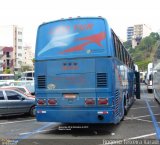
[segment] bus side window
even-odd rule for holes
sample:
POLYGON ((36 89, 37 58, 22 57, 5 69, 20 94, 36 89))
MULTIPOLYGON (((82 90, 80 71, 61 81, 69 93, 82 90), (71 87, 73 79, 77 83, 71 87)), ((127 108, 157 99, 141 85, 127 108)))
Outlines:
POLYGON ((116 39, 114 33, 112 32, 113 41, 114 43, 115 55, 117 58, 117 52, 118 54, 117 50, 117 46, 116 42, 117 44, 116 39))
POLYGON ((122 62, 124 62, 123 55, 123 48, 121 43, 120 42, 121 46, 121 50, 122 62))
POLYGON ((119 43, 117 38, 117 45, 118 55, 118 59, 121 60, 121 55, 119 43))
POLYGON ((123 62, 123 64, 125 59, 124 58, 124 49, 122 45, 122 50, 123 62))
POLYGON ((127 53, 125 49, 125 55, 124 53, 125 60, 124 58, 125 64, 126 66, 127 64, 127 53))

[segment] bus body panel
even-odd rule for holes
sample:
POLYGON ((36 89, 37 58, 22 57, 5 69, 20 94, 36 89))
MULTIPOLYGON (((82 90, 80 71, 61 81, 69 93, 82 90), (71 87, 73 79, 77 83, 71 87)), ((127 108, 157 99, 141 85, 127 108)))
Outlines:
POLYGON ((88 109, 82 110, 81 108, 73 109, 74 108, 70 109, 64 108, 66 109, 55 109, 53 110, 52 108, 42 109, 40 107, 37 113, 37 120, 43 122, 54 122, 71 123, 116 123, 114 122, 115 118, 114 115, 114 111, 109 109, 103 108, 105 109, 99 109, 95 108, 94 110, 92 109, 86 108, 88 109), (101 112, 103 113, 104 111, 103 117, 104 115, 104 119, 99 121, 98 116, 101 112))
MULTIPOLYGON (((99 73, 104 73, 108 76, 105 76, 107 80, 106 85, 108 85, 106 89, 111 92, 111 87, 113 86, 109 85, 109 83, 112 79, 111 75, 112 71, 112 59, 110 58, 91 58, 87 59, 79 59, 67 60, 69 59, 50 61, 36 62, 35 65, 36 69, 38 69, 38 71, 36 74, 36 80, 38 76, 45 76, 47 81, 46 83, 49 84, 54 84, 55 86, 54 91, 56 91, 62 89, 72 89, 70 90, 77 89, 95 89, 97 86, 96 81, 98 81, 98 77, 99 73)), ((39 82, 37 80, 35 83, 39 82)), ((37 89, 36 87, 37 91, 40 91, 37 89)), ((38 84, 35 85, 38 86, 38 84)))

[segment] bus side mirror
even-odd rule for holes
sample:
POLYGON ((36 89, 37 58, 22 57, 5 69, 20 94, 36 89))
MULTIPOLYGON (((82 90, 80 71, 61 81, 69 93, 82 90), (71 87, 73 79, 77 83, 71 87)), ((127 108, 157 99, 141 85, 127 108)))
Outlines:
POLYGON ((139 72, 135 72, 135 91, 136 99, 140 99, 140 73, 139 72))

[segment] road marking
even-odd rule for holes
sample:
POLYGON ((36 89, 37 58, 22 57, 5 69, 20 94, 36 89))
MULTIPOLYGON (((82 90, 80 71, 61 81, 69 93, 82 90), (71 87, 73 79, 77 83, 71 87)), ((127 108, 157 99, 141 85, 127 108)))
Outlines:
MULTIPOLYGON (((134 119, 137 120, 146 122, 150 122, 153 123, 153 121, 141 119, 134 119)), ((160 123, 160 122, 156 122, 159 123, 160 123)))
MULTIPOLYGON (((47 122, 46 124, 37 129, 33 130, 33 132, 24 133, 20 133, 22 134, 16 139, 15 138, 15 142, 17 142, 17 143, 22 140, 25 139, 26 139, 32 135, 33 135, 39 132, 44 131, 44 129, 51 126, 51 125, 55 125, 56 123, 56 125, 60 123, 57 123, 53 122, 49 123, 47 122)), ((53 130, 53 129, 52 128, 52 130, 53 130)))
MULTIPOLYGON (((152 121, 143 119, 136 119, 134 120, 142 121, 150 123, 154 123, 152 121)), ((160 123, 159 121, 158 123, 160 123)))
MULTIPOLYGON (((148 107, 138 107, 136 108, 135 106, 134 108, 130 108, 131 110, 134 109, 132 110, 139 109, 144 109, 148 107)), ((155 108, 160 106, 151 106, 149 107, 154 108, 155 108)))
POLYGON ((0 125, 10 124, 22 122, 27 122, 32 121, 37 119, 31 119, 29 120, 25 120, 19 121, 7 122, 0 123, 0 125))
MULTIPOLYGON (((143 116, 131 117, 125 117, 124 121, 125 120, 129 120, 142 118, 147 117, 152 115, 145 115, 143 116)), ((154 114, 155 116, 160 115, 160 113, 156 114, 154 114)))
MULTIPOLYGON (((145 98, 145 101, 147 105, 149 113, 150 113, 154 127, 156 132, 156 136, 159 141, 160 141, 160 129, 156 119, 150 106, 147 98, 145 98)), ((144 95, 144 90, 143 93, 144 95)))
POLYGON ((26 132, 18 134, 21 135, 19 136, 30 134, 42 133, 43 132, 53 131, 55 129, 52 129, 48 130, 42 130, 34 132, 26 132))
POLYGON ((144 138, 151 136, 156 135, 156 133, 150 133, 152 134, 140 135, 142 136, 132 137, 124 140, 132 140, 144 138))

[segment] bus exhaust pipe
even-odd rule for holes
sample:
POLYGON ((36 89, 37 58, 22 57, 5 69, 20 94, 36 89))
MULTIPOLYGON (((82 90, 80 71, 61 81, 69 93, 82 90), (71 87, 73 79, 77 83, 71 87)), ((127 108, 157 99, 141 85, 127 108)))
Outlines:
POLYGON ((98 115, 98 119, 102 121, 104 118, 104 116, 102 115, 98 115))

